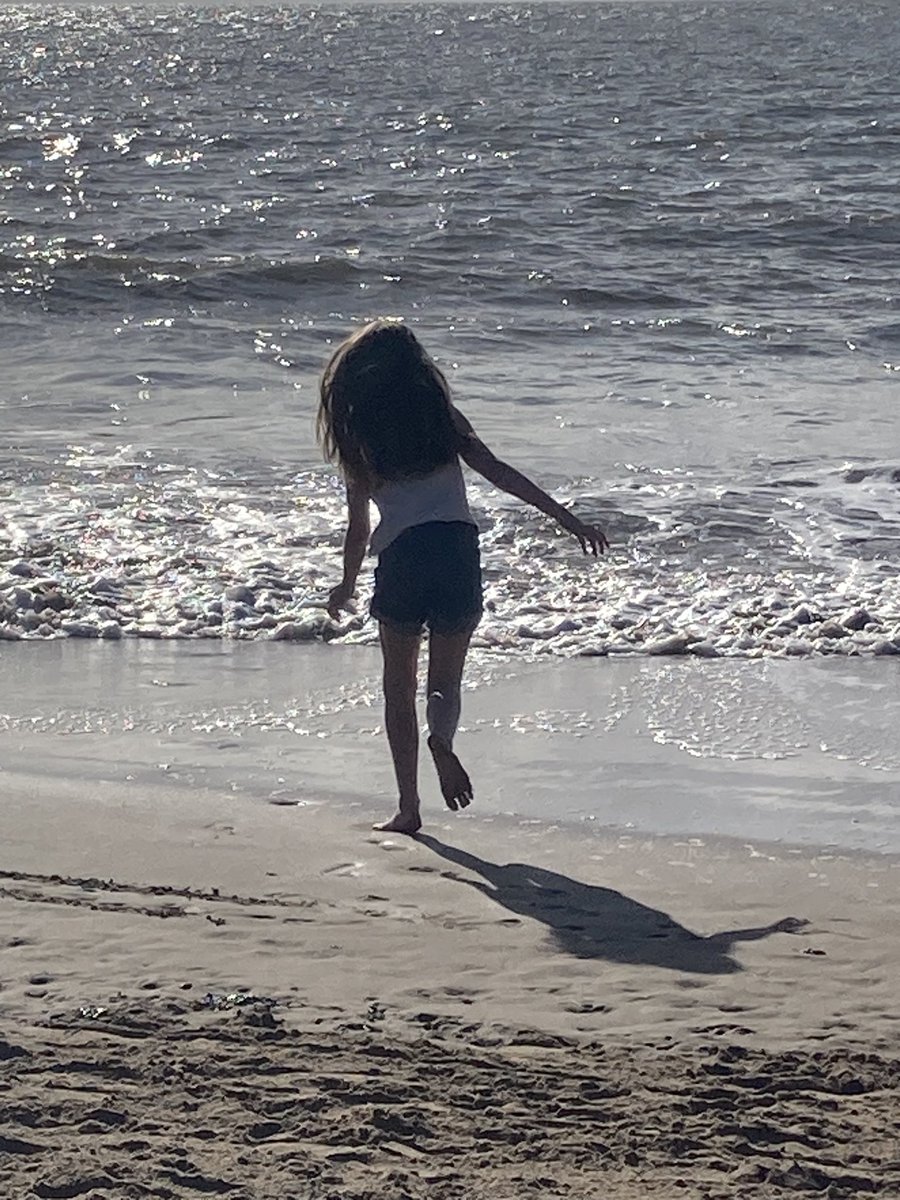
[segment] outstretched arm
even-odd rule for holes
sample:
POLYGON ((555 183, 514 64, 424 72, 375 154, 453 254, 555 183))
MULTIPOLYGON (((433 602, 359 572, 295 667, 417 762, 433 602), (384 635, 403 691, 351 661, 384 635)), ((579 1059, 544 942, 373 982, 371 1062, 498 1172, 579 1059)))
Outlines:
POLYGON ((609 546, 605 533, 598 527, 585 524, 519 471, 497 457, 476 434, 470 422, 454 407, 453 418, 460 440, 459 454, 468 465, 496 486, 556 520, 562 528, 577 538, 584 553, 596 555, 605 551, 609 546))
POLYGON ((338 620, 341 609, 347 608, 355 590, 357 579, 367 547, 370 529, 369 504, 369 489, 360 482, 347 478, 347 491, 348 524, 343 547, 343 576, 341 582, 331 591, 326 609, 333 619, 338 620))

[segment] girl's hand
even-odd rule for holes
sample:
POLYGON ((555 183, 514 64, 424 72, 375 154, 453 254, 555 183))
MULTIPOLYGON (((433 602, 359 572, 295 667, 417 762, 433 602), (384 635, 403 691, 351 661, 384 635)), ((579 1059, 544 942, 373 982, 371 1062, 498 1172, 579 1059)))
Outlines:
POLYGON ((354 588, 343 581, 332 589, 326 604, 326 609, 330 617, 336 621, 340 620, 341 609, 350 609, 354 592, 354 588))
POLYGON ((573 513, 567 513, 565 518, 560 522, 566 531, 573 534, 579 542, 583 553, 596 556, 609 548, 609 543, 605 534, 598 526, 588 525, 579 520, 573 513))

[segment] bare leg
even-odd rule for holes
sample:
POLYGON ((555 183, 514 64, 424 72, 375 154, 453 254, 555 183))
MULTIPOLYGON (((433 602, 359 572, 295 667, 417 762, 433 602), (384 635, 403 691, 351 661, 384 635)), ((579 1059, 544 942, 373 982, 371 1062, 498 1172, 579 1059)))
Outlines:
POLYGON ((375 827, 381 830, 413 834, 421 827, 420 806, 417 784, 418 754, 418 725, 416 713, 417 671, 421 635, 401 632, 383 622, 379 626, 384 665, 385 726, 393 761, 399 793, 399 811, 392 819, 375 827))
POLYGON ((430 639, 427 690, 427 716, 429 731, 428 743, 438 775, 442 793, 448 808, 454 811, 468 806, 474 796, 471 780, 453 750, 453 742, 457 729, 461 708, 461 677, 473 628, 454 634, 432 634, 430 639))

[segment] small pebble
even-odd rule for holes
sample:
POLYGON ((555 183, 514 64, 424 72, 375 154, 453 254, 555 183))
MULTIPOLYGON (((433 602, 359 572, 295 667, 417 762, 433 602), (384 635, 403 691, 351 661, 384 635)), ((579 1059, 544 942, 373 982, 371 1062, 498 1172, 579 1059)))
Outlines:
POLYGON ((252 608, 256 602, 256 596, 252 589, 244 585, 233 585, 225 589, 224 595, 226 600, 233 602, 248 605, 252 608))
POLYGON ((791 614, 789 619, 795 626, 812 624, 818 618, 814 617, 806 605, 799 605, 791 614))
POLYGON ((792 637, 785 641, 783 649, 785 654, 792 657, 808 656, 812 651, 812 644, 807 640, 797 637, 792 637))
POLYGON ((233 622, 238 621, 242 621, 256 616, 255 610, 242 603, 235 603, 231 605, 227 614, 229 620, 233 622))
POLYGON ((100 631, 99 627, 88 622, 70 621, 64 621, 61 625, 62 632, 72 637, 87 638, 96 638, 100 636, 100 631))
POLYGON ((709 641, 699 641, 690 646, 690 653, 696 656, 706 658, 716 658, 720 656, 719 649, 709 641))
POLYGON ((667 637, 647 643, 645 648, 648 654, 655 656, 680 655, 685 653, 689 645, 689 638, 684 633, 677 633, 667 637))
POLYGON ((62 595, 58 590, 52 589, 35 598, 35 609, 41 602, 41 607, 56 612, 61 612, 71 606, 67 598, 62 595))
POLYGON ((121 591, 121 585, 109 577, 103 576, 98 576, 90 585, 90 592, 96 595, 106 595, 110 593, 121 591))
POLYGON ((818 628, 817 633, 820 638, 843 638, 849 636, 848 631, 843 625, 833 620, 829 620, 822 623, 818 628))
POLYGON ((854 608, 844 613, 840 619, 840 623, 845 629, 856 631, 862 630, 868 624, 874 620, 865 608, 854 608))

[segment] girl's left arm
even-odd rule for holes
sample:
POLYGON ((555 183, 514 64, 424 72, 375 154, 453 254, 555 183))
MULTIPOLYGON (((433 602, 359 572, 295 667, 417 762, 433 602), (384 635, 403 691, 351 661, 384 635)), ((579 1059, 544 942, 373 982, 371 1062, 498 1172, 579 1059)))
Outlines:
POLYGON ((355 591, 357 578, 366 552, 370 531, 369 501, 370 496, 368 487, 357 480, 348 477, 346 487, 348 521, 343 550, 343 576, 341 581, 331 592, 326 606, 330 616, 335 620, 339 619, 341 609, 347 608, 355 591))
POLYGON ((596 556, 610 547, 605 533, 599 527, 585 524, 572 512, 564 507, 526 476, 495 456, 476 434, 469 421, 454 406, 452 416, 459 439, 459 453, 468 466, 477 471, 497 487, 531 505, 557 521, 561 527, 576 537, 584 553, 596 556))

